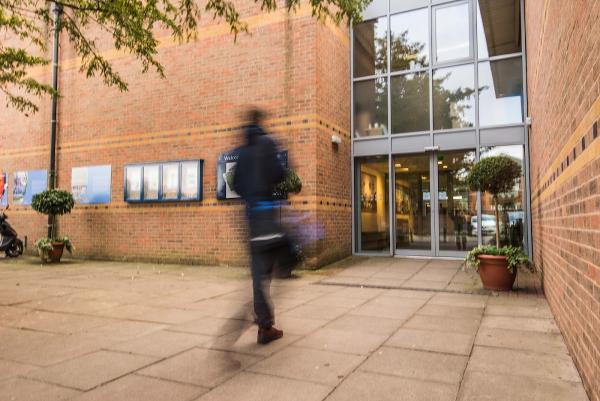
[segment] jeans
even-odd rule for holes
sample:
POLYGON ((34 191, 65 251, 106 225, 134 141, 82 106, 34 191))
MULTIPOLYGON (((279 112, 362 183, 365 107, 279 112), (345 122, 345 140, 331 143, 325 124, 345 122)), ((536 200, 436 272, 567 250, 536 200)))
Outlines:
POLYGON ((251 269, 253 285, 253 304, 258 326, 261 328, 270 328, 274 323, 273 307, 270 297, 270 283, 273 271, 273 267, 275 262, 275 254, 270 250, 265 250, 257 246, 251 245, 251 269))

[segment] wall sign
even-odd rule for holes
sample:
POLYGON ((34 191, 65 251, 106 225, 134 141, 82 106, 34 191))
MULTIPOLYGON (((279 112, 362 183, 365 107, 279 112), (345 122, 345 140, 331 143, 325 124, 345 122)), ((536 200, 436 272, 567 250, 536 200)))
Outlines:
POLYGON ((6 173, 0 172, 0 206, 5 207, 8 205, 8 178, 6 173))
MULTIPOLYGON (((241 197, 233 190, 233 178, 239 155, 237 149, 233 151, 221 154, 218 160, 217 167, 217 200, 237 199, 241 197)), ((287 168, 288 164, 288 151, 281 151, 276 155, 284 168, 287 168)))
POLYGON ((110 203, 111 199, 111 165, 103 165, 101 166, 77 167, 72 169, 71 189, 74 198, 76 202, 84 204, 93 204, 110 203))
POLYGON ((17 205, 30 205, 34 195, 47 189, 47 170, 36 170, 32 171, 23 171, 14 173, 13 198, 13 203, 17 205))
POLYGON ((177 161, 126 165, 124 176, 124 198, 126 202, 156 202, 179 201, 198 201, 202 199, 203 160, 189 160, 187 161, 177 161))

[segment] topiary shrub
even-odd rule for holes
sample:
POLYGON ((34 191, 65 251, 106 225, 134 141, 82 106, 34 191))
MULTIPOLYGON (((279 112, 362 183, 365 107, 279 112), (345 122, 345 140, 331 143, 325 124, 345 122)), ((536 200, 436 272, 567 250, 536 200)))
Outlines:
POLYGON ((476 191, 487 192, 492 195, 494 203, 496 226, 496 247, 500 248, 499 218, 498 205, 498 195, 510 191, 518 178, 522 175, 522 170, 520 164, 508 156, 503 155, 484 158, 474 164, 467 178, 467 184, 471 190, 476 191))
POLYGON ((71 193, 67 191, 58 189, 49 189, 51 190, 46 190, 33 196, 32 201, 32 208, 36 211, 43 214, 53 216, 66 214, 71 212, 71 211, 74 206, 74 199, 71 193))

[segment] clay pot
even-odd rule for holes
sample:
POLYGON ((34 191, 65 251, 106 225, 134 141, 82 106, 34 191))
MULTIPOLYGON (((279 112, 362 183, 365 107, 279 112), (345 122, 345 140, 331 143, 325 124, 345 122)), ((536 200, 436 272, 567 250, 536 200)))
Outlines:
POLYGON ((64 249, 64 243, 60 242, 53 242, 52 244, 53 248, 52 250, 48 252, 48 258, 51 263, 59 263, 61 259, 64 249))
POLYGON ((495 291, 510 291, 512 288, 516 278, 517 273, 517 269, 513 269, 512 273, 508 268, 508 262, 505 256, 480 255, 478 256, 480 263, 479 268, 479 272, 484 288, 495 291))

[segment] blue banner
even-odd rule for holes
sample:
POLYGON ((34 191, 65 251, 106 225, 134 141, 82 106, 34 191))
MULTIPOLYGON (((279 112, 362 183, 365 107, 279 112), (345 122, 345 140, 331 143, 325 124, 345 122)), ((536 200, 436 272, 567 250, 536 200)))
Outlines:
POLYGON ((78 167, 72 169, 71 189, 74 198, 76 202, 84 204, 95 204, 110 203, 111 199, 111 165, 100 165, 102 166, 78 167))
POLYGON ((32 171, 23 171, 14 173, 13 199, 13 203, 17 205, 30 205, 34 195, 47 189, 47 170, 36 170, 32 171))

